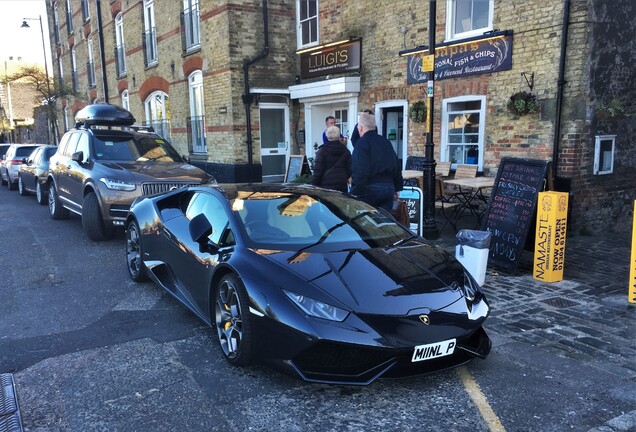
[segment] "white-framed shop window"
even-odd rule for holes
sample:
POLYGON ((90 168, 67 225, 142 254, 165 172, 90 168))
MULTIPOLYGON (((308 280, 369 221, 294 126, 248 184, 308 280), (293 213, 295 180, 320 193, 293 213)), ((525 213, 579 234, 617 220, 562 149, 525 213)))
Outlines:
POLYGON ((492 21, 493 23, 494 0, 447 0, 446 9, 447 13, 446 28, 446 40, 453 40, 467 38, 482 35, 484 32, 493 30, 492 21))
POLYGON ((595 137, 595 146, 594 169, 594 175, 600 175, 609 174, 613 173, 614 152, 616 135, 601 135, 595 137))
POLYGON ((296 0, 297 33, 297 48, 300 49, 310 47, 318 44, 319 38, 319 20, 318 11, 319 9, 318 0, 296 0))
POLYGON ((484 156, 486 96, 462 96, 460 97, 446 99, 442 101, 442 117, 441 128, 442 132, 440 161, 451 162, 453 170, 459 164, 469 164, 478 165, 478 170, 483 170, 483 154, 484 156))

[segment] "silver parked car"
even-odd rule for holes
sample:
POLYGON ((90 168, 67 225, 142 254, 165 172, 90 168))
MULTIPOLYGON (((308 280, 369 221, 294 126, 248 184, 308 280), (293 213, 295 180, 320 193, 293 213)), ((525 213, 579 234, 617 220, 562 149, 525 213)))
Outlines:
POLYGON ((3 162, 0 168, 0 175, 2 180, 2 184, 7 184, 9 190, 16 190, 18 185, 18 167, 24 163, 24 158, 28 157, 36 147, 42 146, 39 144, 12 144, 8 149, 6 153, 3 157, 3 162))
POLYGON ((57 146, 49 145, 37 147, 24 161, 25 163, 19 166, 18 179, 18 190, 21 196, 26 196, 32 193, 36 193, 36 199, 39 204, 43 205, 48 203, 48 191, 47 180, 49 168, 49 159, 54 155, 57 150, 57 146))

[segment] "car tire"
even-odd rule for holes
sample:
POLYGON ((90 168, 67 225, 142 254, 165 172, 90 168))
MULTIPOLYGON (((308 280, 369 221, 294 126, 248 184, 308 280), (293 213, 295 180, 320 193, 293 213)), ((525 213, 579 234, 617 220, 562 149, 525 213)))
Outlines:
POLYGON ((51 218, 56 220, 67 219, 69 216, 69 210, 63 207, 57 195, 57 191, 55 185, 51 182, 49 186, 49 194, 48 199, 49 211, 51 218))
POLYGON ((7 185, 8 189, 12 191, 17 189, 18 184, 16 183, 18 182, 12 182, 10 176, 8 176, 8 180, 7 185))
POLYGON ((38 204, 43 205, 47 204, 48 201, 46 196, 42 188, 42 186, 39 180, 36 180, 36 200, 38 204))
POLYGON ((18 191, 21 196, 25 196, 29 195, 28 191, 25 188, 23 183, 22 176, 18 175, 18 191))
POLYGON ((114 235, 114 228, 104 223, 96 194, 93 192, 89 192, 84 198, 82 208, 82 225, 87 236, 94 241, 102 241, 111 239, 114 235))
POLYGON ((229 363, 239 366, 246 366, 251 362, 253 349, 252 344, 253 339, 251 317, 249 310, 249 298, 242 282, 236 274, 228 274, 223 276, 215 288, 214 299, 215 327, 222 353, 229 363))
POLYGON ((133 219, 128 225, 126 229, 126 257, 128 273, 132 280, 136 282, 142 282, 148 280, 147 274, 147 270, 142 260, 142 247, 141 234, 138 223, 133 219))

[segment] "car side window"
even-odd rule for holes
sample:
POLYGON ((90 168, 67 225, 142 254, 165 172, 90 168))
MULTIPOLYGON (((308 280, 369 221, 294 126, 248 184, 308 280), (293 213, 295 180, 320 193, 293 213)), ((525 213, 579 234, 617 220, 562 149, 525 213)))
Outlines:
POLYGON ((69 139, 72 134, 68 133, 62 137, 62 138, 58 146, 58 150, 60 154, 64 154, 64 152, 65 148, 68 143, 69 139))
POLYGON ((190 221, 196 216, 202 213, 206 215, 212 226, 213 231, 209 238, 212 242, 218 244, 227 243, 228 237, 225 232, 229 221, 226 210, 217 197, 204 193, 197 193, 190 202, 186 211, 186 216, 190 221))
POLYGON ((63 150, 63 155, 68 156, 70 157, 74 152, 81 134, 79 133, 73 133, 69 138, 67 144, 63 150))
POLYGON ((30 155, 27 161, 27 163, 32 164, 39 164, 41 159, 42 149, 38 148, 30 155))
POLYGON ((89 161, 88 160, 90 155, 89 146, 89 139, 87 134, 83 133, 80 136, 79 141, 74 152, 73 153, 81 151, 82 153, 83 151, 83 162, 89 161))

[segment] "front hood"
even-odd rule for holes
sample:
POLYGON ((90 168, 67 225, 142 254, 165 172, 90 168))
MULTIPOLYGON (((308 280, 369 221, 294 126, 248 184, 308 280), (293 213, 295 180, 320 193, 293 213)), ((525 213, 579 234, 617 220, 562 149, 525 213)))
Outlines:
POLYGON ((403 315, 417 309, 439 310, 457 301, 462 295, 456 284, 463 284, 463 268, 455 258, 442 250, 423 242, 411 242, 407 245, 395 248, 378 248, 365 250, 322 253, 269 252, 262 257, 275 262, 308 282, 307 291, 300 292, 298 287, 280 287, 312 297, 311 289, 316 288, 326 294, 326 298, 334 298, 350 309, 361 313, 378 314, 403 315))
POLYGON ((204 171, 192 165, 181 162, 147 162, 96 162, 101 168, 105 175, 111 174, 117 179, 137 181, 184 181, 198 183, 204 183, 213 178, 204 171))

